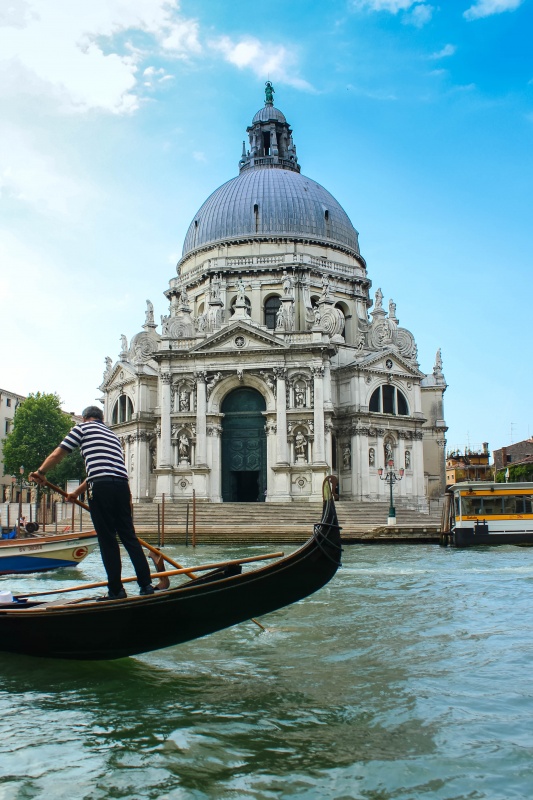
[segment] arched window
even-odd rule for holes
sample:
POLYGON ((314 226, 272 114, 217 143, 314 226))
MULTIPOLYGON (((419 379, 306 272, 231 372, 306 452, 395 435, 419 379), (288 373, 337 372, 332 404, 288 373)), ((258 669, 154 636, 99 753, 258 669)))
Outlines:
POLYGON ((342 314, 344 319, 344 322, 342 330, 340 333, 344 338, 346 335, 346 307, 344 304, 340 303, 336 303, 335 306, 342 314))
POLYGON ((394 386, 387 384, 383 384, 374 391, 370 399, 369 408, 370 412, 407 416, 409 413, 407 400, 402 392, 394 386))
POLYGON ((114 407, 112 417, 112 424, 117 424, 130 421, 133 413, 133 407, 131 399, 127 395, 123 394, 117 400, 114 407))
POLYGON ((279 296, 272 296, 267 299, 264 305, 265 326, 269 329, 274 330, 276 329, 277 315, 278 310, 281 304, 281 300, 279 296))

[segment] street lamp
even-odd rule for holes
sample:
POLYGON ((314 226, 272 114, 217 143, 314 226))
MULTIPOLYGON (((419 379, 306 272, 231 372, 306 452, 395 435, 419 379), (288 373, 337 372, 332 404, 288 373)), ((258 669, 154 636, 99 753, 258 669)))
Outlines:
POLYGON ((404 473, 404 469, 400 468, 397 475, 394 470, 394 463, 392 459, 387 462, 387 468, 384 475, 384 469, 380 467, 378 473, 380 480, 384 480, 390 486, 390 500, 389 513, 387 523, 389 525, 396 525, 396 515, 395 508, 393 504, 393 487, 395 483, 403 478, 404 473))

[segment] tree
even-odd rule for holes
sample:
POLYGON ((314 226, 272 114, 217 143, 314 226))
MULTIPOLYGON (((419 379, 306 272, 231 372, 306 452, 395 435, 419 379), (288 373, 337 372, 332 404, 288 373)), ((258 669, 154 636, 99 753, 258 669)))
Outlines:
MULTIPOLYGON (((532 462, 527 464, 508 465, 509 472, 508 479, 511 482, 527 482, 533 480, 533 466, 532 462)), ((496 482, 506 482, 506 477, 507 467, 506 469, 498 471, 496 478, 496 482)))
MULTIPOLYGON (((4 474, 20 475, 20 467, 24 466, 23 477, 27 479, 29 473, 36 470, 44 460, 59 444, 72 427, 72 419, 61 410, 59 395, 36 392, 28 396, 17 409, 12 430, 5 439, 3 448, 4 466, 4 474)), ((51 482, 63 487, 67 480, 83 480, 85 476, 84 462, 80 452, 77 448, 46 476, 51 482)))

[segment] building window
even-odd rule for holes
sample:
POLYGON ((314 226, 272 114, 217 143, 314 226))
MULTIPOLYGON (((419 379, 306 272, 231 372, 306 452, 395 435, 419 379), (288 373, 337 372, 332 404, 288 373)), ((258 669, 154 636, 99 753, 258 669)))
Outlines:
POLYGON ((7 407, 11 407, 11 398, 6 398, 6 403, 7 407))
POLYGON ((374 391, 370 399, 369 410, 373 412, 396 415, 402 415, 407 416, 409 413, 407 401, 405 397, 401 391, 395 387, 388 384, 383 384, 374 391))
POLYGON ((133 413, 133 407, 131 399, 126 395, 122 394, 118 399, 114 407, 112 417, 112 424, 117 424, 130 421, 133 413))
POLYGON ((6 419, 5 422, 5 433, 6 435, 9 434, 10 430, 10 420, 6 419))
POLYGON ((275 330, 277 321, 277 313, 282 301, 279 296, 274 296, 267 299, 264 306, 265 324, 268 329, 275 330))

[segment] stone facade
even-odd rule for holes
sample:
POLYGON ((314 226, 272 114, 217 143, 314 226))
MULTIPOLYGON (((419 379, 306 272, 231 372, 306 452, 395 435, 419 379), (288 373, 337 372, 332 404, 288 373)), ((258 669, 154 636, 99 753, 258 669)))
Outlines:
POLYGON ((338 474, 342 499, 385 500, 388 489, 377 473, 389 460, 406 471, 394 495, 419 509, 427 509, 427 499, 444 491, 445 426, 442 397, 446 387, 439 350, 432 373, 420 371, 414 336, 400 325, 392 299, 385 309, 380 288, 371 300, 366 264, 359 252, 357 232, 336 200, 321 185, 301 175, 291 131, 282 113, 268 100, 249 126, 250 151, 243 146, 239 175, 213 193, 191 221, 177 271, 165 294, 170 305, 158 332, 151 301, 147 301, 144 326, 129 342, 124 335, 118 362, 107 359, 102 388, 106 419, 122 440, 135 501, 191 497, 218 502, 228 500, 319 500, 324 475, 338 474))
POLYGON ((13 482, 11 475, 4 475, 3 452, 3 442, 12 429, 14 417, 18 406, 26 399, 25 397, 6 390, 0 389, 0 487, 0 499, 7 501, 11 500, 18 480, 18 474, 16 477, 17 481, 13 482))

